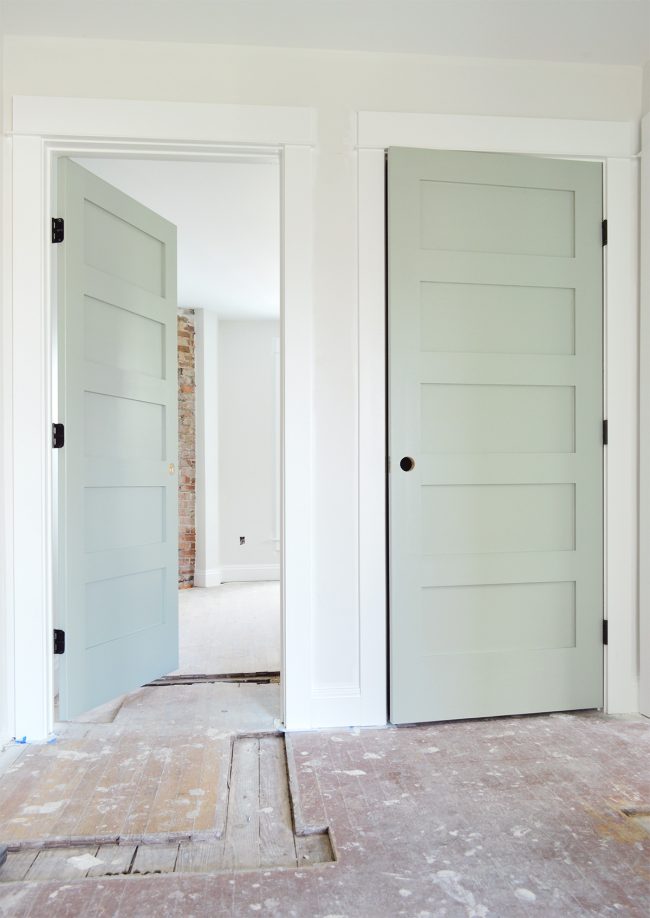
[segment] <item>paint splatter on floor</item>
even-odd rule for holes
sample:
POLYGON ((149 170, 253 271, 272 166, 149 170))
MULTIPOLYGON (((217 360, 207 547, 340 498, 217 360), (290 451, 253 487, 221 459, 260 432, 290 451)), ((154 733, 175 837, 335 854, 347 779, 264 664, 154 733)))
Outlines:
MULTIPOLYGON (((292 784, 298 793, 296 819, 300 832, 329 826, 339 861, 305 870, 295 868, 236 870, 217 875, 170 874, 154 878, 61 879, 23 886, 8 882, 0 891, 0 912, 13 918, 91 914, 135 918, 195 916, 243 916, 255 913, 293 918, 379 918, 397 916, 408 918, 514 918, 536 914, 545 918, 581 916, 648 918, 650 897, 650 835, 622 811, 650 806, 650 724, 643 720, 626 720, 588 714, 545 716, 374 730, 324 732, 288 735, 288 765, 292 784)), ((198 730, 194 742, 206 741, 198 730)), ((193 780, 188 790, 204 785, 193 780)))
POLYGON ((232 745, 228 784, 224 789, 226 817, 222 836, 212 831, 197 841, 191 834, 174 842, 168 833, 150 836, 146 842, 136 844, 119 837, 84 845, 78 839, 56 844, 46 839, 40 848, 28 841, 10 851, 5 865, 0 870, 0 883, 20 881, 24 882, 117 876, 135 877, 171 873, 216 873, 266 867, 305 867, 335 860, 328 831, 299 836, 294 833, 284 739, 277 734, 258 737, 236 737, 232 745))
POLYGON ((225 818, 224 791, 228 776, 231 740, 236 724, 240 730, 272 730, 279 706, 279 686, 204 684, 161 688, 143 688, 126 697, 111 723, 75 723, 64 725, 56 743, 37 746, 26 745, 0 778, 0 838, 6 844, 27 839, 114 836, 143 837, 161 832, 194 833, 222 829, 225 818))

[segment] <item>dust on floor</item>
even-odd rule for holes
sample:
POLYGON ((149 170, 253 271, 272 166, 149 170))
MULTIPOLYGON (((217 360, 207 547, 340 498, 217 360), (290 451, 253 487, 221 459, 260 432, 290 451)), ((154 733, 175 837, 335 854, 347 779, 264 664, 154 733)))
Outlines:
POLYGON ((107 836, 142 838, 160 833, 192 834, 223 831, 232 735, 236 732, 275 730, 279 713, 279 685, 209 683, 143 688, 126 697, 117 711, 108 711, 110 723, 72 723, 61 726, 61 733, 51 745, 27 746, 0 779, 0 839, 7 844, 29 839, 103 838, 107 836))
POLYGON ((338 862, 302 870, 291 867, 208 874, 172 873, 155 877, 105 877, 74 882, 5 883, 0 890, 0 912, 14 918, 87 914, 136 917, 269 915, 299 918, 378 918, 382 916, 508 918, 522 916, 621 916, 646 918, 650 911, 650 834, 625 812, 643 812, 650 802, 650 724, 643 720, 624 721, 595 714, 542 716, 371 730, 288 734, 286 759, 298 794, 293 796, 298 834, 313 826, 329 826, 338 862))
MULTIPOLYGON (((175 828, 139 844, 124 838, 96 840, 94 844, 79 844, 79 838, 69 838, 69 844, 57 844, 48 839, 39 847, 29 840, 22 846, 15 845, 0 873, 0 882, 62 880, 122 875, 131 877, 176 872, 204 873, 278 866, 300 867, 334 860, 327 831, 297 837, 294 831, 283 737, 276 735, 257 737, 240 737, 234 739, 227 789, 222 789, 227 801, 225 827, 219 831, 204 832, 200 841, 190 828, 184 838, 170 843, 170 836, 179 834, 175 828)), ((188 793, 200 804, 208 788, 192 788, 188 793)))

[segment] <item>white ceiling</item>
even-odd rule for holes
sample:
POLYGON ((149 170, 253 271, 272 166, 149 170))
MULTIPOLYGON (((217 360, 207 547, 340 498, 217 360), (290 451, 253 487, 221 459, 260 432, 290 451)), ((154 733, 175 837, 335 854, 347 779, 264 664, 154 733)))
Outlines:
POLYGON ((4 28, 7 33, 216 43, 435 54, 436 55, 640 65, 650 58, 650 0, 0 0, 4 13, 4 28))
POLYGON ((189 162, 112 159, 76 159, 82 165, 175 224, 178 230, 178 303, 184 307, 202 307, 214 310, 224 319, 273 319, 278 317, 280 308, 279 171, 277 161, 249 163, 221 162, 189 162))

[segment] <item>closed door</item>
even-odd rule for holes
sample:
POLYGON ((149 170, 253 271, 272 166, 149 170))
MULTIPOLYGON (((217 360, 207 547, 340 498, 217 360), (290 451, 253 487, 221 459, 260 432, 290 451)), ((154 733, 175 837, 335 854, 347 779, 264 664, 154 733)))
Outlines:
POLYGON ((602 168, 599 164, 519 156, 394 148, 388 154, 390 683, 391 721, 399 723, 600 707, 603 701, 602 235, 602 168))
POLYGON ((66 648, 61 660, 61 718, 68 719, 178 667, 177 550, 176 232, 172 224, 65 158, 59 165, 59 214, 64 217, 64 241, 58 246, 59 366, 60 419, 65 425, 65 446, 56 452, 59 487, 58 527, 60 550, 56 619, 66 633, 66 648))

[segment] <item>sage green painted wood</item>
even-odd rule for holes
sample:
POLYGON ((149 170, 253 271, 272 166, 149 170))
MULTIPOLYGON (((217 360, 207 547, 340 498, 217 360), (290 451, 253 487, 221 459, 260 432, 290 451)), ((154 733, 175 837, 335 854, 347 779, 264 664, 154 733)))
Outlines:
POLYGON ((60 419, 65 425, 65 447, 57 453, 59 489, 59 584, 55 621, 66 630, 66 651, 61 660, 60 710, 67 720, 178 667, 177 544, 177 473, 176 230, 173 225, 71 161, 59 161, 59 214, 65 218, 65 241, 57 248, 60 419))
POLYGON ((388 154, 389 480, 391 721, 400 723, 601 707, 603 699, 602 250, 602 168, 599 164, 518 156, 393 148, 388 154), (398 464, 405 455, 415 459, 415 468, 405 473, 398 464))

